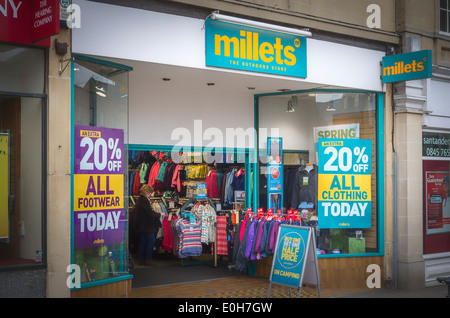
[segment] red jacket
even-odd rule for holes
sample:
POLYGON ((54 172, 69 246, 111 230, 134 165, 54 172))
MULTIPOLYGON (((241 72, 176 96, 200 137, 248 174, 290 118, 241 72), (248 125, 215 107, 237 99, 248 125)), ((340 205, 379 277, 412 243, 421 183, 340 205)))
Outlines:
POLYGON ((207 197, 210 198, 219 198, 218 176, 217 172, 215 170, 211 170, 208 174, 205 181, 206 181, 207 189, 207 197))

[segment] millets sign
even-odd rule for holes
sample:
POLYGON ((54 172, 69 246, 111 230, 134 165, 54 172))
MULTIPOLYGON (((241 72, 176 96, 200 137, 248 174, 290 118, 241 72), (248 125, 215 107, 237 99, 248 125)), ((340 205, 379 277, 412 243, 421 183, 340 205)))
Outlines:
POLYGON ((432 77, 432 54, 431 50, 420 51, 396 55, 384 56, 382 62, 382 77, 383 83, 388 83, 432 77))
POLYGON ((208 19, 206 22, 206 36, 205 40, 206 50, 206 65, 209 66, 240 70, 306 78, 307 76, 307 43, 306 38, 297 35, 252 27, 244 25, 208 19))

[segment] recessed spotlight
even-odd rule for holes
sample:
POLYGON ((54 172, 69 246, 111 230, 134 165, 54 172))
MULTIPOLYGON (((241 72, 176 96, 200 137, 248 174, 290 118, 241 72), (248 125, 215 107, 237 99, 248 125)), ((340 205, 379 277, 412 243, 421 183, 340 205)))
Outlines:
POLYGON ((162 78, 163 81, 169 81, 172 79, 170 78, 162 78))
POLYGON ((206 86, 213 86, 216 84, 212 82, 210 82, 206 84, 208 85, 206 86))

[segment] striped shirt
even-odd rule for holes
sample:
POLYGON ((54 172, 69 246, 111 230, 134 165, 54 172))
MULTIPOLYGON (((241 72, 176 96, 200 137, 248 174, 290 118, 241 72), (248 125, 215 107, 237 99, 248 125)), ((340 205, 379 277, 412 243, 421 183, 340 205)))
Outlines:
POLYGON ((196 221, 195 223, 191 223, 187 220, 183 220, 178 223, 178 227, 177 231, 179 236, 179 257, 183 258, 191 256, 200 256, 202 252, 201 235, 201 221, 196 221))

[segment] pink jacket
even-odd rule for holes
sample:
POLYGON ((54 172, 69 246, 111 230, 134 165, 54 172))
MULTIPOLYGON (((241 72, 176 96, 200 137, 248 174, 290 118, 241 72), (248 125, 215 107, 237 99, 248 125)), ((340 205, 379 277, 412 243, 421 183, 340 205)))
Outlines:
POLYGON ((176 187, 178 192, 182 191, 181 190, 181 183, 179 175, 179 170, 181 169, 181 165, 177 165, 175 168, 172 179, 172 183, 171 185, 172 187, 176 187))

